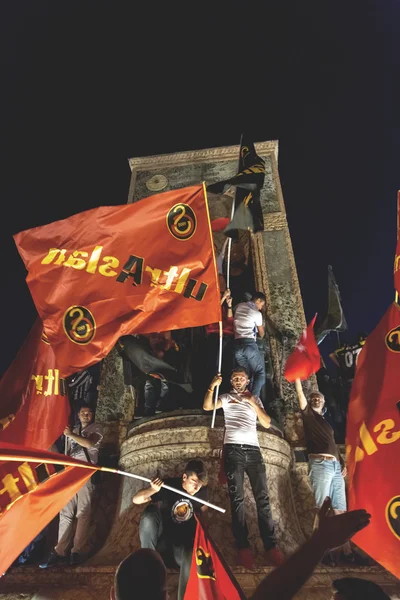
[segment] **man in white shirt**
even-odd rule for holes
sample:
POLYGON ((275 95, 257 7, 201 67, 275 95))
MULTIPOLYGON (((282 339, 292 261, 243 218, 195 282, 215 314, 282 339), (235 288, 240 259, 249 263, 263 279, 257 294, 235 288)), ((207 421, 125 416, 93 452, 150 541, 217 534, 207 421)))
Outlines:
MULTIPOLYGON (((231 378, 232 389, 230 393, 219 395, 216 409, 223 408, 225 421, 224 454, 224 468, 227 478, 231 506, 233 534, 235 538, 238 550, 238 564, 250 569, 254 566, 248 538, 248 530, 245 517, 244 492, 244 472, 248 475, 257 508, 259 529, 268 561, 277 566, 285 560, 276 543, 274 524, 271 513, 265 468, 259 445, 257 431, 257 417, 264 428, 269 428, 271 420, 264 410, 260 399, 247 390, 249 379, 245 369, 238 367, 232 371, 231 378)), ((218 375, 213 378, 204 398, 203 409, 207 411, 213 410, 213 389, 222 383, 222 377, 218 375)))
MULTIPOLYGON (((68 562, 68 556, 70 549, 69 561, 70 565, 77 565, 83 562, 84 558, 83 548, 88 544, 88 530, 90 522, 91 505, 94 488, 93 483, 89 479, 61 511, 59 520, 58 543, 45 562, 39 566, 45 568, 68 562), (75 519, 76 521, 76 528, 74 533, 75 519)), ((64 434, 69 440, 67 455, 76 459, 97 464, 100 444, 103 438, 103 430, 101 425, 94 422, 94 411, 86 405, 80 408, 78 415, 80 425, 73 430, 68 426, 64 429, 64 434)))
POLYGON ((265 382, 265 367, 263 358, 259 351, 256 341, 257 333, 262 339, 265 334, 261 312, 265 304, 266 298, 262 292, 255 292, 251 301, 238 304, 235 309, 234 316, 234 334, 235 338, 234 347, 234 355, 237 365, 245 369, 249 375, 251 382, 251 390, 254 396, 259 397, 262 388, 265 382))

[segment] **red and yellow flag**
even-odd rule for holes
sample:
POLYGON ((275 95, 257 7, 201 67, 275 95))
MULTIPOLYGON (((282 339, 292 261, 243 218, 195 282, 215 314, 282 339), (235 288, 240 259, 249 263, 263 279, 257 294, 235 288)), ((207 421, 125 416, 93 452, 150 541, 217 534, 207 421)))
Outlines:
POLYGON ((398 202, 397 213, 397 245, 395 258, 394 265, 394 280, 395 288, 398 294, 400 294, 400 190, 397 197, 398 202))
POLYGON ((60 375, 53 350, 44 334, 41 322, 38 318, 15 359, 0 381, 0 443, 16 443, 34 448, 47 450, 61 434, 68 422, 70 410, 65 381, 60 375))
POLYGON ((107 354, 120 336, 132 333, 147 333, 202 325, 221 320, 219 293, 210 222, 204 186, 194 186, 152 196, 133 204, 97 208, 73 216, 68 219, 22 232, 14 236, 17 247, 28 271, 27 282, 37 309, 64 376, 77 372, 97 362, 107 354))
POLYGON ((304 331, 297 345, 288 358, 285 366, 284 373, 285 378, 290 382, 294 382, 298 378, 302 380, 308 379, 310 375, 317 372, 320 368, 321 362, 321 358, 314 334, 314 324, 317 316, 316 314, 312 320, 304 331))
POLYGON ((229 567, 225 562, 210 537, 206 534, 200 521, 198 519, 193 549, 192 562, 190 574, 185 593, 184 600, 246 600, 244 594, 234 577, 229 567))
POLYGON ((5 572, 13 562, 26 547, 62 509, 97 469, 95 466, 60 455, 15 445, 0 443, 0 574, 5 572), (65 466, 59 463, 64 460, 77 466, 65 466))
POLYGON ((397 466, 400 462, 400 388, 399 384, 400 366, 400 307, 393 303, 375 329, 368 337, 359 356, 348 409, 347 421, 346 444, 349 479, 349 510, 364 508, 372 515, 370 526, 354 536, 354 542, 384 567, 396 576, 400 578, 400 483, 397 466))

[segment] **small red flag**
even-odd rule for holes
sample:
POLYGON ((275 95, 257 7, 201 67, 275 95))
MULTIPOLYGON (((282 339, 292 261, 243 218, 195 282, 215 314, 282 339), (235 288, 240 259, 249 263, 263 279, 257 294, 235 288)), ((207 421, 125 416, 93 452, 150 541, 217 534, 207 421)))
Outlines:
POLYGON ((206 534, 200 521, 197 518, 197 525, 193 549, 192 562, 190 574, 185 593, 184 600, 246 600, 243 592, 234 577, 229 567, 220 554, 211 538, 206 534))
POLYGON ((18 250, 28 270, 27 282, 45 331, 57 357, 63 377, 75 373, 99 361, 108 353, 122 335, 133 333, 147 333, 199 326, 221 320, 220 298, 210 222, 204 186, 194 186, 148 197, 137 203, 92 209, 58 222, 21 232, 14 236, 18 250))
POLYGON ((44 334, 41 320, 37 319, 17 356, 0 381, 0 443, 15 443, 34 448, 47 450, 61 434, 68 422, 70 410, 65 380, 60 377, 60 372, 57 366, 54 352, 44 334))
POLYGON ((48 523, 53 519, 97 469, 95 466, 58 454, 27 448, 18 445, 0 443, 0 480, 2 484, 0 491, 0 574, 5 572, 17 557, 48 523), (55 463, 65 460, 77 466, 67 466, 55 463))
POLYGON ((400 461, 400 392, 399 385, 400 363, 400 307, 396 304, 392 304, 375 329, 368 337, 358 358, 349 404, 347 418, 346 445, 349 488, 349 510, 364 508, 372 515, 370 526, 354 536, 354 542, 391 573, 400 579, 400 485, 396 467, 400 461))
POLYGON ((216 232, 220 232, 223 231, 230 221, 230 219, 229 218, 221 217, 222 218, 218 218, 211 221, 211 225, 212 231, 216 232))
POLYGON ((316 342, 313 328, 317 315, 317 313, 303 332, 299 342, 294 350, 288 358, 285 367, 284 374, 287 381, 293 382, 297 379, 306 380, 311 374, 315 373, 319 370, 321 362, 320 353, 316 342))

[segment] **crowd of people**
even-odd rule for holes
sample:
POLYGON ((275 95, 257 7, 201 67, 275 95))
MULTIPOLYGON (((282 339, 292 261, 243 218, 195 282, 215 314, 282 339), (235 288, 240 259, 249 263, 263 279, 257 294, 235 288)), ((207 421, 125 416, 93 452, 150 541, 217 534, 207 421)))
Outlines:
MULTIPOLYGON (((328 565, 335 565, 342 561, 362 564, 363 559, 349 543, 350 536, 369 523, 370 516, 364 511, 347 512, 345 482, 346 468, 336 442, 343 442, 348 397, 357 357, 363 338, 334 352, 331 357, 339 371, 335 382, 324 367, 318 374, 318 389, 306 395, 299 379, 295 383, 303 423, 308 454, 310 483, 315 499, 315 521, 313 536, 292 556, 286 558, 278 545, 269 497, 266 471, 258 440, 257 423, 267 429, 271 426, 271 400, 280 395, 273 374, 269 349, 269 337, 274 336, 282 343, 291 333, 280 331, 264 313, 266 298, 262 292, 243 293, 241 286, 245 270, 239 269, 238 278, 233 277, 233 290, 227 288, 220 272, 222 319, 222 363, 219 365, 220 335, 218 322, 206 327, 123 337, 117 345, 123 359, 125 383, 140 391, 134 418, 145 418, 180 408, 199 408, 222 411, 224 420, 222 463, 230 502, 232 531, 237 551, 237 565, 253 569, 254 559, 248 537, 244 496, 244 473, 248 476, 257 511, 259 534, 265 550, 265 564, 277 567, 257 588, 253 599, 292 598, 321 560, 328 565), (344 365, 347 370, 345 384, 336 385, 345 370, 344 365), (338 389, 343 397, 338 399, 338 389)), ((134 494, 133 503, 145 507, 141 516, 139 531, 141 549, 127 557, 117 568, 112 596, 116 600, 135 598, 166 600, 166 566, 180 569, 178 599, 183 600, 190 571, 196 520, 206 518, 207 506, 191 499, 208 500, 207 470, 200 458, 188 462, 180 478, 162 480, 156 475, 149 485, 134 494)), ((100 372, 99 364, 69 378, 68 384, 73 414, 72 421, 56 444, 60 452, 97 465, 103 434, 102 427, 94 421, 100 372)), ((90 479, 59 514, 58 541, 39 567, 46 568, 64 564, 79 565, 87 558, 90 539, 89 525, 95 485, 90 479)), ((349 599, 358 598, 358 590, 363 588, 363 598, 387 598, 373 583, 354 579, 335 580, 336 598, 349 599)), ((29 547, 18 562, 23 565, 29 552, 29 547)))

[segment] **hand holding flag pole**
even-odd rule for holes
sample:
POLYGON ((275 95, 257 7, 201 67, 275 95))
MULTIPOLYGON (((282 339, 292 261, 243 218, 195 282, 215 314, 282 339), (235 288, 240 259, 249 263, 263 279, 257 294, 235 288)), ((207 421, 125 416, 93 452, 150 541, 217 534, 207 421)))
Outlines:
MULTIPOLYGON (((130 473, 116 469, 94 465, 89 463, 65 457, 56 453, 39 451, 14 445, 5 446, 4 444, 0 444, 0 461, 15 462, 27 461, 30 462, 38 462, 46 464, 69 466, 86 469, 90 469, 94 472, 98 470, 105 472, 116 474, 144 481, 150 483, 152 479, 135 474, 130 473)), ((222 508, 200 498, 195 497, 167 485, 163 484, 164 488, 189 498, 194 501, 207 506, 222 513, 227 512, 222 508)))

